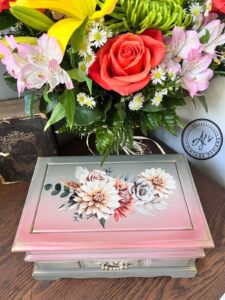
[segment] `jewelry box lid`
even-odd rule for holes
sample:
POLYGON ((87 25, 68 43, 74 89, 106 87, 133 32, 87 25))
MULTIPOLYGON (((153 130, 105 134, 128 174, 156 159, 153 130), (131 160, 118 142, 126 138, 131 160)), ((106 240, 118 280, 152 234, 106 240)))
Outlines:
POLYGON ((186 158, 182 155, 146 155, 142 156, 111 156, 101 167, 101 157, 78 156, 74 157, 50 157, 38 159, 23 211, 12 250, 17 251, 59 251, 63 252, 76 251, 106 251, 116 249, 143 249, 147 250, 158 249, 177 249, 210 248, 214 246, 186 158))

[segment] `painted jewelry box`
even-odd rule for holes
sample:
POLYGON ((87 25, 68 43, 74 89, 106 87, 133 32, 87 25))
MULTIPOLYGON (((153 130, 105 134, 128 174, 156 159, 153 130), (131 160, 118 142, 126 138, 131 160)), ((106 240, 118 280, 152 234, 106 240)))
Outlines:
POLYGON ((16 252, 26 251, 25 261, 34 262, 33 278, 40 279, 107 277, 149 277, 153 276, 194 277, 197 273, 195 259, 205 256, 204 249, 214 247, 213 242, 197 193, 186 158, 181 155, 146 155, 144 156, 112 156, 101 166, 100 157, 57 157, 39 158, 34 173, 12 250, 16 252))

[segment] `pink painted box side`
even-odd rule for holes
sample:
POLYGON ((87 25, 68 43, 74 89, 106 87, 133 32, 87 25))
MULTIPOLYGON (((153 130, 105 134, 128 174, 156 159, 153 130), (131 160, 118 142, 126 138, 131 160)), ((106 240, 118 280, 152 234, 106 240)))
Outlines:
MULTIPOLYGON (((167 211, 163 211, 154 221, 141 216, 133 215, 119 225, 114 222, 109 220, 108 225, 108 229, 103 229, 94 223, 85 221, 74 229, 74 223, 71 223, 70 215, 63 213, 65 222, 59 223, 59 217, 63 215, 57 211, 58 203, 49 204, 51 200, 47 197, 41 198, 44 194, 43 187, 49 170, 49 166, 58 166, 59 170, 62 165, 67 168, 82 165, 95 167, 100 167, 99 159, 83 157, 77 158, 51 158, 39 159, 28 195, 13 247, 13 251, 28 251, 32 252, 47 251, 60 251, 62 252, 75 251, 79 252, 88 249, 95 251, 100 251, 127 249, 134 249, 138 251, 154 249, 162 250, 169 249, 197 249, 213 247, 213 243, 198 197, 186 160, 181 156, 172 156, 168 155, 164 156, 151 155, 151 156, 138 157, 122 158, 110 158, 109 163, 115 169, 122 164, 126 165, 130 164, 137 171, 138 166, 147 164, 156 165, 170 164, 174 166, 172 172, 179 182, 178 193, 173 197, 177 199, 173 202, 171 197, 170 205, 167 211), (46 207, 48 207, 47 212, 53 208, 53 214, 44 213, 46 207), (179 197, 183 197, 182 201, 179 202, 179 197)), ((70 174, 57 174, 64 177, 70 174)))

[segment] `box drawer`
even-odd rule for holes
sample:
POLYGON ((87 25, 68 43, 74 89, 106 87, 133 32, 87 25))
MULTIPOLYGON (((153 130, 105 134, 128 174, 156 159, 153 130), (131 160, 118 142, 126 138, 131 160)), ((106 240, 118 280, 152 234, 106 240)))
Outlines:
POLYGON ((117 260, 119 259, 113 259, 111 260, 100 260, 96 261, 92 260, 88 261, 80 261, 81 267, 81 268, 90 269, 99 269, 99 268, 103 270, 120 270, 134 268, 156 267, 162 267, 183 266, 187 266, 191 263, 189 262, 195 260, 185 259, 142 259, 138 260, 126 259, 117 260))
POLYGON ((137 268, 165 267, 178 267, 182 266, 184 267, 188 266, 192 262, 194 262, 194 259, 141 259, 137 260, 127 259, 110 259, 108 260, 84 260, 80 261, 76 260, 72 261, 63 261, 61 262, 55 261, 39 262, 36 264, 39 270, 67 270, 84 269, 103 270, 108 271, 123 270, 137 268))
POLYGON ((118 260, 120 259, 113 259, 111 260, 100 260, 80 261, 81 267, 82 268, 89 269, 93 269, 110 270, 120 270, 133 268, 137 268, 141 266, 141 260, 136 260, 124 259, 118 260))
POLYGON ((64 269, 68 270, 79 269, 81 268, 81 265, 79 261, 70 261, 60 262, 53 261, 49 262, 42 262, 36 263, 37 266, 39 270, 60 270, 64 269))

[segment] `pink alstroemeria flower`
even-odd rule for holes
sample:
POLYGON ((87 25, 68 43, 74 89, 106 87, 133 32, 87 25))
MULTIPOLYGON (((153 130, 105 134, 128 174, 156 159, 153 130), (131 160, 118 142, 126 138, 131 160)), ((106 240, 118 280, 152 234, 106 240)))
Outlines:
POLYGON ((13 36, 7 37, 6 38, 10 48, 7 47, 0 42, 0 52, 4 55, 2 62, 6 67, 8 73, 17 80, 17 85, 19 96, 25 88, 30 89, 34 88, 39 89, 45 84, 50 84, 50 93, 58 84, 65 84, 67 89, 73 89, 73 83, 68 73, 59 66, 63 58, 63 53, 58 42, 54 38, 50 37, 46 34, 44 34, 39 38, 37 46, 25 44, 17 44, 13 36))
POLYGON ((189 91, 191 97, 193 97, 197 95, 198 91, 203 91, 207 89, 208 89, 209 84, 209 80, 213 77, 213 71, 210 69, 208 67, 212 61, 212 55, 208 54, 206 54, 202 56, 198 51, 194 50, 189 53, 189 54, 187 59, 183 61, 182 65, 181 74, 181 86, 185 89, 189 91))
POLYGON ((184 59, 187 59, 189 52, 193 50, 197 51, 200 53, 202 50, 202 46, 199 40, 198 34, 196 31, 192 30, 185 31, 180 27, 175 27, 172 32, 172 38, 166 40, 168 41, 166 41, 168 48, 167 53, 164 61, 166 65, 167 65, 169 70, 167 71, 172 71, 176 74, 180 71, 181 67, 181 66, 179 62, 184 59))
POLYGON ((200 14, 197 19, 198 21, 194 24, 193 29, 197 31, 198 31, 203 27, 205 26, 212 21, 218 19, 218 14, 214 13, 210 12, 212 13, 210 13, 206 16, 204 16, 204 13, 200 14))
POLYGON ((222 33, 224 29, 225 24, 221 24, 221 21, 219 20, 213 20, 202 28, 199 33, 198 35, 199 37, 200 38, 206 34, 206 33, 208 29, 209 35, 209 40, 205 43, 203 45, 203 51, 210 54, 214 55, 216 47, 225 43, 225 33, 222 33))
POLYGON ((17 53, 13 52, 17 46, 17 44, 15 41, 13 36, 5 36, 5 38, 9 46, 10 47, 6 47, 1 41, 0 44, 0 51, 3 55, 4 56, 1 61, 6 67, 8 74, 16 79, 17 79, 17 87, 19 95, 22 93, 25 88, 25 84, 22 79, 21 76, 22 75, 21 71, 26 64, 26 60, 17 53))

